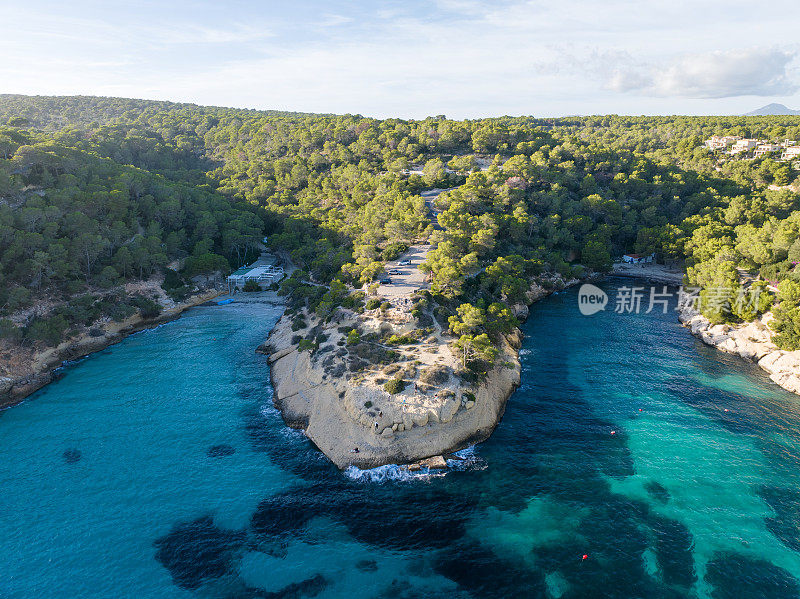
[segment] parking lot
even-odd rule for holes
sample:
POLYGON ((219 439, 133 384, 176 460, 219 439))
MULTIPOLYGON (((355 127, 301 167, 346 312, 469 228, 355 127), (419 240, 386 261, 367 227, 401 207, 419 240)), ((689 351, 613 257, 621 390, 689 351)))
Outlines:
POLYGON ((426 275, 419 270, 419 265, 424 262, 432 245, 414 245, 396 260, 386 264, 387 273, 394 272, 398 273, 388 275, 391 280, 391 284, 381 284, 378 293, 391 301, 402 298, 409 298, 417 289, 427 289, 426 275), (400 265, 400 261, 410 261, 409 265, 400 265))

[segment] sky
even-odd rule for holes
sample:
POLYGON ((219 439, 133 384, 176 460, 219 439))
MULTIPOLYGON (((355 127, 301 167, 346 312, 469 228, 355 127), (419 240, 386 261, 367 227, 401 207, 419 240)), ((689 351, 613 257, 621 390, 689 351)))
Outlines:
POLYGON ((234 107, 413 118, 443 114, 455 119, 505 115, 558 116, 584 114, 740 114, 775 101, 800 110, 800 2, 793 0, 494 0, 319 1, 315 0, 194 2, 141 0, 134 2, 75 0, 63 2, 0 0, 0 93, 119 96, 234 107))

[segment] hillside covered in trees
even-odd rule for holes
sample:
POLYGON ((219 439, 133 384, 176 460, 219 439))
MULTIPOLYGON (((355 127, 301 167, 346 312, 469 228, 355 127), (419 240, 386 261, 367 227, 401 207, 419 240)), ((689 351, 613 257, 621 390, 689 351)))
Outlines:
POLYGON ((800 272, 794 273, 800 257, 800 174, 791 164, 770 159, 720 161, 701 144, 711 134, 800 139, 800 117, 594 117, 543 119, 528 117, 455 121, 439 116, 417 121, 254 111, 113 98, 0 96, 0 335, 16 343, 53 343, 102 316, 117 318, 134 310, 154 309, 148 297, 121 297, 121 283, 160 275, 171 290, 185 289, 193 275, 228 271, 252 260, 264 235, 274 249, 288 254, 301 271, 283 289, 313 309, 327 310, 357 288, 366 288, 381 274, 386 261, 414 242, 431 241, 435 247, 423 267, 431 276, 431 293, 424 306, 452 330, 490 339, 514 323, 502 306, 522 301, 532 278, 549 272, 572 278, 607 269, 623 252, 656 253, 657 259, 686 265, 689 282, 726 301, 707 302, 706 314, 717 322, 747 320, 779 303, 775 311, 780 343, 787 348, 800 347, 800 272), (764 292, 757 302, 744 302, 743 271, 751 274, 764 292), (450 188, 429 207, 420 192, 434 188, 450 188), (334 283, 329 290, 308 283, 334 283), (776 299, 766 286, 779 289, 776 299))

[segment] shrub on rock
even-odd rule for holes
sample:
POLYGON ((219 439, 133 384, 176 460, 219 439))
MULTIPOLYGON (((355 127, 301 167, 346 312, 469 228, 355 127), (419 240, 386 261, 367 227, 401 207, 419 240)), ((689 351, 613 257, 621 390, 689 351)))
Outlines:
POLYGON ((385 383, 384 388, 387 392, 391 394, 395 394, 399 393, 403 391, 406 385, 405 381, 401 379, 392 379, 385 383))

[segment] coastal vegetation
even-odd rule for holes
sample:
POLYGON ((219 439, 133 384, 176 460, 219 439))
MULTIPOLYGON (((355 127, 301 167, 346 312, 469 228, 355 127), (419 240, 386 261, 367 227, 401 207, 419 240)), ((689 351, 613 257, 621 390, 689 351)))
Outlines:
MULTIPOLYGON (((775 311, 776 342, 787 348, 800 346, 796 264, 800 259, 800 201, 797 165, 766 158, 720 161, 701 142, 711 134, 800 139, 800 117, 637 117, 501 118, 455 121, 439 116, 418 121, 228 109, 162 102, 86 97, 63 98, 0 96, 0 334, 8 343, 53 343, 100 318, 123 318, 132 310, 153 310, 153 298, 126 293, 124 284, 161 276, 165 291, 183 298, 193 287, 192 278, 227 272, 254 259, 264 235, 271 249, 290 259, 299 269, 280 288, 295 313, 313 313, 327 321, 341 305, 357 311, 385 309, 374 293, 374 282, 385 274, 385 264, 417 242, 434 246, 421 267, 431 280, 430 292, 417 297, 412 312, 423 328, 436 322, 449 333, 466 369, 479 374, 492 365, 498 339, 518 324, 510 306, 524 304, 532 280, 571 279, 609 270, 614 259, 625 252, 655 253, 657 260, 685 265, 688 284, 702 287, 701 310, 716 323, 749 320, 780 302, 775 311), (421 193, 434 187, 448 190, 429 202, 421 193)), ((347 335, 347 344, 357 348, 362 342, 357 331, 347 335)))

